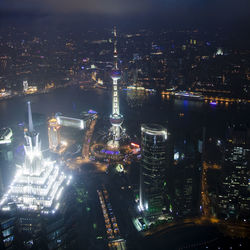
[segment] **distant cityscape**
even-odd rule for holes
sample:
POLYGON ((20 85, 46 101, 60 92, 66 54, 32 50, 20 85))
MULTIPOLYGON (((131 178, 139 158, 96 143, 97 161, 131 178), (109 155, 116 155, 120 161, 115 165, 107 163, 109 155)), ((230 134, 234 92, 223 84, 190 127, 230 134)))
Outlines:
POLYGON ((53 34, 46 30, 31 32, 11 25, 7 27, 0 27, 0 110, 3 114, 0 132, 0 249, 209 249, 248 249, 250 236, 250 126, 249 122, 250 86, 250 52, 249 47, 231 45, 222 30, 211 32, 198 29, 155 30, 151 29, 139 29, 135 32, 125 32, 117 27, 102 30, 84 30, 80 33, 58 31, 53 34), (15 117, 14 122, 9 122, 8 115, 15 117))
MULTIPOLYGON (((239 102, 250 102, 249 89, 250 73, 249 48, 242 46, 238 47, 229 43, 222 30, 219 29, 215 32, 209 32, 196 29, 178 30, 167 30, 157 31, 142 29, 136 32, 128 33, 121 32, 117 35, 119 40, 118 47, 122 73, 121 87, 135 86, 164 91, 173 88, 180 91, 200 92, 205 96, 216 98, 229 98, 228 102, 235 99, 239 102)), ((1 98, 23 94, 43 93, 53 89, 75 84, 79 85, 83 88, 108 87, 110 82, 109 71, 113 66, 112 55, 112 50, 113 39, 109 30, 100 33, 96 30, 83 31, 80 36, 71 32, 67 35, 60 31, 52 35, 47 31, 39 32, 19 30, 13 26, 1 27, 1 41, 0 74, 1 98)))

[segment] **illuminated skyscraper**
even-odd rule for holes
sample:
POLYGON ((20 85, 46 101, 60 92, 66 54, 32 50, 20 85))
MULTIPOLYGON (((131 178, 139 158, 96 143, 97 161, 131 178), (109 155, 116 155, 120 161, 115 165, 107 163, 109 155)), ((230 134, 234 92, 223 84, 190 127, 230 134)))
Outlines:
POLYGON ((61 126, 76 128, 81 130, 85 128, 86 124, 86 123, 83 119, 79 119, 70 117, 62 116, 62 115, 57 113, 55 116, 56 119, 58 124, 61 126))
POLYGON ((10 205, 14 202, 19 209, 26 210, 36 210, 45 213, 54 213, 59 208, 60 204, 59 202, 60 196, 64 188, 65 182, 69 183, 70 179, 62 172, 60 170, 56 163, 44 158, 43 157, 41 149, 41 143, 39 139, 39 134, 34 130, 30 102, 28 102, 28 124, 29 126, 28 131, 24 135, 26 142, 24 146, 25 154, 24 162, 21 166, 17 166, 16 174, 12 183, 0 202, 1 209, 5 211, 10 209, 10 205))
POLYGON ((121 134, 121 130, 122 130, 121 126, 123 122, 123 117, 120 113, 119 100, 118 81, 121 77, 121 73, 119 69, 118 70, 117 53, 117 37, 116 28, 114 28, 114 67, 111 73, 111 77, 113 81, 113 85, 112 104, 112 113, 110 116, 110 121, 112 126, 110 130, 112 135, 112 141, 111 139, 108 143, 108 147, 109 146, 113 148, 119 148, 119 142, 121 134))
POLYGON ((140 179, 139 210, 144 211, 150 215, 161 215, 164 204, 164 199, 163 195, 167 164, 167 138, 168 136, 167 129, 159 125, 153 124, 142 124, 141 129, 141 160, 140 179))
POLYGON ((250 162, 250 130, 243 126, 234 126, 229 129, 230 134, 227 140, 224 151, 224 159, 222 165, 222 182, 221 191, 218 197, 218 210, 219 216, 236 219, 245 219, 249 218, 250 208, 250 191, 249 184, 250 162))
POLYGON ((55 151, 57 149, 60 144, 60 128, 61 128, 59 124, 58 124, 56 119, 54 118, 53 118, 49 120, 48 131, 49 147, 52 151, 55 151))
POLYGON ((28 85, 28 81, 26 80, 24 81, 23 82, 23 92, 27 92, 29 87, 28 85))

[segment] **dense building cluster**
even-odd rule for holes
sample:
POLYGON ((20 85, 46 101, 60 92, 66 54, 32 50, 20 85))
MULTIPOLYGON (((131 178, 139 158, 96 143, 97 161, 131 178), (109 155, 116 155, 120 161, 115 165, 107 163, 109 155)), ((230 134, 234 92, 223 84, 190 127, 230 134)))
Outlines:
MULTIPOLYGON (((182 89, 190 89, 207 93, 213 93, 249 99, 250 64, 249 59, 249 52, 245 46, 241 44, 230 43, 231 36, 225 34, 220 30, 209 33, 198 29, 166 30, 141 29, 132 33, 119 32, 118 38, 119 42, 119 58, 122 63, 120 68, 123 72, 121 84, 126 85, 134 84, 141 86, 158 89, 163 89, 175 87, 182 89)), ((33 93, 36 87, 38 92, 50 90, 54 88, 66 86, 70 84, 81 83, 84 87, 95 84, 107 87, 110 82, 109 72, 113 65, 112 52, 113 37, 104 32, 100 32, 93 30, 83 30, 80 35, 74 30, 66 34, 59 31, 52 34, 45 28, 38 32, 31 29, 24 30, 10 25, 8 28, 4 27, 4 32, 1 32, 1 40, 0 71, 1 75, 0 84, 3 98, 6 94, 17 94, 24 90, 23 82, 30 86, 29 93, 33 93)))
POLYGON ((249 181, 250 151, 249 140, 250 130, 243 126, 234 126, 229 129, 229 133, 228 138, 225 143, 224 150, 224 155, 222 165, 222 174, 221 179, 220 190, 217 196, 218 207, 217 212, 219 216, 223 216, 227 218, 237 219, 246 221, 248 217, 250 209, 250 200, 249 196, 250 192, 249 187, 249 181))
MULTIPOLYGON (((34 127, 30 105, 28 101, 28 120, 15 125, 14 129, 4 127, 0 132, 0 209, 0 247, 7 249, 80 249, 84 243, 91 249, 94 245, 98 249, 135 249, 143 242, 140 237, 149 236, 145 241, 143 247, 159 233, 158 237, 175 230, 194 230, 193 224, 206 232, 215 231, 216 237, 200 244, 211 245, 219 238, 225 240, 221 233, 240 238, 250 232, 248 228, 250 207, 249 171, 250 165, 250 138, 249 125, 235 123, 217 137, 206 133, 204 113, 198 116, 196 130, 184 128, 191 116, 186 110, 189 98, 195 103, 203 103, 205 96, 211 94, 211 102, 203 109, 210 111, 218 102, 217 96, 236 99, 246 107, 250 97, 250 71, 249 50, 239 44, 237 50, 218 29, 214 35, 197 29, 175 30, 139 29, 131 33, 123 32, 98 32, 94 30, 79 32, 73 30, 68 33, 58 31, 51 35, 45 28, 37 32, 30 30, 25 31, 10 26, 1 33, 0 50, 0 98, 5 99, 20 95, 43 94, 60 87, 75 86, 66 89, 66 98, 70 97, 72 88, 77 91, 76 98, 82 98, 80 91, 88 91, 90 98, 105 95, 104 103, 93 102, 109 107, 109 114, 98 113, 92 109, 80 113, 75 104, 82 105, 80 101, 72 99, 67 103, 72 114, 53 113, 47 118, 38 115, 37 123, 41 130, 45 128, 46 149, 42 150, 39 134, 34 127), (170 115, 165 117, 164 103, 158 91, 163 91, 183 100, 183 110, 178 107, 181 101, 167 111, 170 115), (124 96, 122 90, 127 91, 126 96, 130 111, 121 112, 124 96), (153 95, 154 101, 145 105, 145 110, 140 109, 148 95, 153 95), (13 178, 9 184, 4 177, 3 168, 13 178), (70 187, 71 173, 76 178, 70 187), (49 160, 44 154, 50 155, 54 160, 49 160), (237 232, 232 233, 231 227, 235 227, 237 232), (12 168, 14 161, 20 163, 12 168), (134 115, 122 117, 130 112, 134 115), (139 120, 145 112, 144 120, 139 120)), ((179 243, 180 248, 187 245, 179 243)))

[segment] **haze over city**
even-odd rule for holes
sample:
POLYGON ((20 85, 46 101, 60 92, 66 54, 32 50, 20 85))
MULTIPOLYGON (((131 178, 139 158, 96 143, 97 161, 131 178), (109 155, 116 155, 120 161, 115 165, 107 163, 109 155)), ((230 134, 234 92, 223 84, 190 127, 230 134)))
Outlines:
POLYGON ((249 33, 250 13, 250 2, 229 0, 212 1, 190 0, 70 0, 0 0, 0 249, 111 249, 157 249, 249 249, 250 229, 249 225, 250 203, 250 39, 249 33))

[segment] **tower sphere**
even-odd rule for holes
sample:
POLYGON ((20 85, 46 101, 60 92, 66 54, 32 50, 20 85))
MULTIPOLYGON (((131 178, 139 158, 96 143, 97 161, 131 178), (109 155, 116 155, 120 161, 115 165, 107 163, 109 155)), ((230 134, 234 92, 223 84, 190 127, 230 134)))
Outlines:
POLYGON ((111 78, 114 80, 119 80, 121 78, 121 74, 120 70, 115 69, 113 70, 112 70, 111 74, 111 78))
POLYGON ((122 115, 120 114, 118 115, 111 115, 110 117, 110 121, 113 127, 114 126, 121 126, 121 124, 122 124, 124 119, 122 115))

